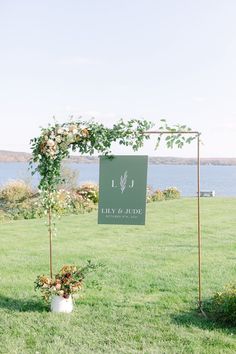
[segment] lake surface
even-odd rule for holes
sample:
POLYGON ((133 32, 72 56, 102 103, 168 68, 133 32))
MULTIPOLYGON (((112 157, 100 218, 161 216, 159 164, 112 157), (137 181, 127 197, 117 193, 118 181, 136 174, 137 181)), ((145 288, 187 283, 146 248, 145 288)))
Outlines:
MULTIPOLYGON (((197 189, 197 166, 185 165, 149 165, 148 170, 148 185, 152 186, 155 189, 164 189, 167 187, 174 186, 178 188, 183 196, 195 196, 197 189)), ((201 167, 201 190, 215 190, 217 196, 236 196, 236 166, 218 166, 206 165, 201 167)), ((0 163, 0 186, 12 179, 23 179, 29 181, 34 185, 37 185, 38 181, 38 177, 36 176, 32 179, 28 170, 28 163, 0 163)), ((65 165, 79 171, 78 184, 89 181, 98 183, 99 175, 99 164, 85 164, 69 163, 65 165)))

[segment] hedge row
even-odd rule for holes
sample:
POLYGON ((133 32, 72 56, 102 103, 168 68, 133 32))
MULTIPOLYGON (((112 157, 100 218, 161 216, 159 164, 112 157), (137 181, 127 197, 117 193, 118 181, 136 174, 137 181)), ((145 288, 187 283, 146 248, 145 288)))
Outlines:
MULTIPOLYGON (((42 199, 38 190, 35 190, 25 182, 20 180, 16 180, 9 182, 0 189, 0 221, 7 219, 31 219, 44 216, 47 212, 43 206, 42 199)), ((98 186, 92 183, 86 183, 82 185, 65 190, 67 189, 60 188, 54 197, 55 201, 53 206, 55 212, 60 215, 64 215, 73 213, 75 214, 89 212, 97 208, 97 205, 99 197, 98 186)), ((149 187, 147 191, 147 202, 162 201, 162 200, 175 199, 180 197, 180 193, 176 188, 172 187, 164 190, 163 191, 159 190, 152 192, 149 187)))

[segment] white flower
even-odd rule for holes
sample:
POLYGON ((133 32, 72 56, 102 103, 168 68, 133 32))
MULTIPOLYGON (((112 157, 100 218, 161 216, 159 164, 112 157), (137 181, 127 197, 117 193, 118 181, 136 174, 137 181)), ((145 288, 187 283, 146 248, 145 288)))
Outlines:
POLYGON ((59 134, 63 134, 64 131, 63 128, 58 128, 57 133, 59 134))
POLYGON ((69 131, 73 133, 74 134, 76 134, 78 131, 77 126, 74 124, 73 124, 69 126, 69 131))
POLYGON ((55 145, 55 141, 51 139, 48 139, 47 144, 47 146, 52 147, 56 146, 55 145))

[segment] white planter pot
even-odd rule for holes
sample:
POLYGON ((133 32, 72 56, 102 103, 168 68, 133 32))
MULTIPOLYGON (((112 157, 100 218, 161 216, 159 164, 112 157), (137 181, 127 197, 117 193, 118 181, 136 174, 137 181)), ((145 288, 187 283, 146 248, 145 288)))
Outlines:
POLYGON ((67 299, 61 296, 56 295, 52 297, 51 304, 51 311, 59 313, 59 312, 66 313, 71 313, 73 309, 73 303, 71 295, 67 299))

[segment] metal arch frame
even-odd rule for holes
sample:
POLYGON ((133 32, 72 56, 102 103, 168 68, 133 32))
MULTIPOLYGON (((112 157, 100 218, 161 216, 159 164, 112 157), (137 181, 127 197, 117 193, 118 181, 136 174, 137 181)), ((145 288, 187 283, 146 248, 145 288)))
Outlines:
MULTIPOLYGON (((201 234, 201 226, 200 193, 200 132, 194 131, 188 131, 190 132, 182 131, 177 131, 173 132, 169 131, 147 131, 142 134, 149 134, 147 135, 157 134, 161 135, 166 134, 170 135, 171 134, 193 134, 197 135, 197 219, 198 251, 198 307, 201 312, 205 315, 202 309, 202 279, 201 275, 202 271, 202 257, 201 234)), ((51 279, 53 274, 52 265, 52 221, 51 208, 49 208, 48 213, 48 219, 49 241, 49 254, 50 274, 51 279)))
POLYGON ((201 216, 200 195, 200 132, 196 131, 187 131, 189 132, 183 131, 147 131, 142 134, 148 135, 157 134, 161 135, 166 134, 170 135, 173 134, 195 134, 197 137, 197 229, 198 251, 198 309, 204 314, 203 310, 202 309, 202 247, 201 226, 201 216))

